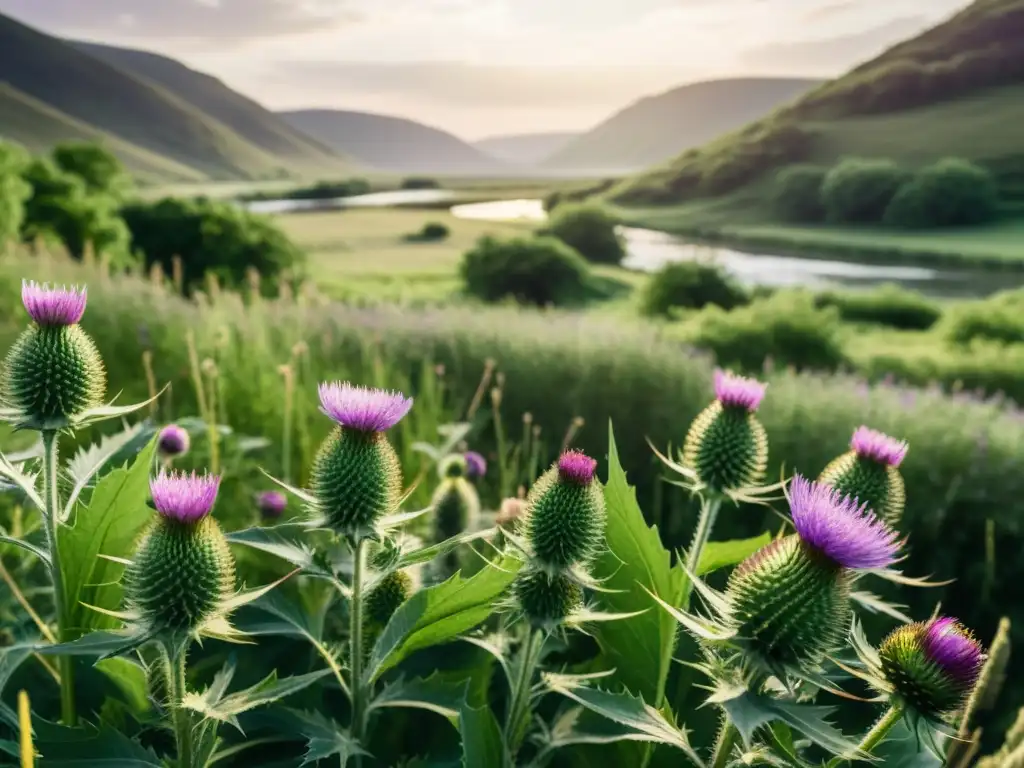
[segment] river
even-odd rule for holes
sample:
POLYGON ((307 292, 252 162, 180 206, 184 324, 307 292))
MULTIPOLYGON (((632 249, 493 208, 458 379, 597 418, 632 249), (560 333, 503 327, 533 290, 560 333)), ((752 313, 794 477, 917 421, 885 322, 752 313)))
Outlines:
MULTIPOLYGON (((894 283, 935 297, 958 298, 979 297, 1024 284, 1024 274, 948 267, 927 267, 861 262, 851 259, 780 256, 692 243, 680 237, 654 230, 620 226, 628 254, 622 265, 637 271, 651 272, 672 261, 707 259, 717 262, 741 282, 750 286, 827 288, 831 287, 868 288, 886 283, 894 283)), ((279 213, 357 207, 383 207, 401 205, 434 205, 456 199, 452 190, 399 190, 331 200, 273 200, 248 203, 247 207, 254 212, 279 213)), ((544 221, 547 217, 540 199, 519 199, 455 205, 449 210, 457 218, 493 221, 544 221)))

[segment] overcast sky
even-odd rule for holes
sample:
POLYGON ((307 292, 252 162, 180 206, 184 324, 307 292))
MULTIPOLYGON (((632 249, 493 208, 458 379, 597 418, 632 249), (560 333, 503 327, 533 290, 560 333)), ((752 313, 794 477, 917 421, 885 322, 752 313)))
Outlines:
POLYGON ((170 55, 211 74, 272 108, 330 107, 373 111, 416 118, 471 139, 501 133, 585 129, 634 99, 694 80, 735 75, 834 75, 950 15, 967 0, 0 0, 0 11, 53 34, 146 49, 170 55))

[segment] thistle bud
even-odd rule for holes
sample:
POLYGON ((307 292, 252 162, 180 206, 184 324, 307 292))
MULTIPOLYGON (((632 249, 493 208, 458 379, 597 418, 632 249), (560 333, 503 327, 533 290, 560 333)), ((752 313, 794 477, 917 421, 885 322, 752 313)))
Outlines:
POLYGON ((740 564, 731 575, 726 592, 730 617, 739 637, 747 642, 753 655, 770 666, 787 665, 808 669, 820 664, 824 657, 842 644, 850 620, 850 592, 855 570, 885 567, 894 561, 899 547, 896 533, 850 498, 844 498, 831 489, 796 476, 790 491, 791 513, 797 534, 773 541, 740 564))
POLYGON ((583 598, 582 589, 578 584, 563 573, 551 574, 541 570, 527 568, 520 572, 513 584, 513 594, 524 615, 532 627, 548 631, 555 629, 582 606, 583 598))
POLYGON ((683 465, 695 472, 700 483, 714 493, 756 486, 762 482, 767 467, 768 445, 766 431, 754 415, 764 396, 767 385, 716 369, 714 377, 716 400, 699 414, 692 424, 684 442, 683 465))
POLYGON ((468 473, 468 464, 465 458, 462 454, 450 454, 442 459, 439 463, 439 475, 441 479, 466 477, 468 473))
POLYGON ((487 466, 486 460, 480 453, 473 451, 467 451, 464 455, 466 466, 466 473, 467 477, 474 480, 481 478, 486 474, 487 466))
POLYGON ((142 537, 125 577, 125 590, 129 604, 138 611, 143 621, 157 631, 184 632, 194 630, 216 613, 218 607, 234 588, 234 561, 227 542, 217 523, 210 515, 219 487, 219 476, 174 473, 160 473, 150 483, 153 505, 159 514, 142 537))
POLYGON ((401 470, 397 455, 383 433, 397 424, 410 410, 413 401, 399 393, 353 386, 347 383, 324 383, 318 388, 322 411, 338 424, 319 449, 312 471, 311 484, 313 493, 329 527, 341 534, 357 540, 371 535, 379 519, 394 512, 398 506, 401 492, 401 470))
POLYGON ((985 660, 985 656, 981 646, 969 631, 955 619, 943 617, 928 621, 899 627, 884 640, 879 648, 882 670, 895 695, 921 715, 935 719, 940 719, 956 714, 972 691, 985 660))
POLYGON ((373 630, 378 631, 383 629, 396 611, 411 595, 413 591, 413 581, 409 574, 399 569, 386 574, 367 594, 365 600, 365 621, 367 626, 373 630))
POLYGON ((183 455, 190 449, 190 435, 185 429, 175 424, 169 424, 162 429, 159 434, 157 447, 160 457, 166 460, 183 455))
POLYGON ((893 525, 899 522, 905 506, 905 485, 898 468, 909 450, 906 441, 899 441, 880 432, 861 426, 855 431, 851 441, 851 450, 833 460, 821 473, 819 480, 842 493, 856 498, 893 525))
POLYGON ((480 505, 478 494, 464 477, 450 477, 442 482, 435 491, 431 503, 434 513, 435 539, 439 541, 455 536, 471 527, 479 517, 480 505))
POLYGON ((106 378, 102 360, 94 343, 78 324, 85 311, 87 297, 85 289, 50 288, 45 284, 24 281, 22 287, 22 301, 33 322, 14 343, 5 359, 0 390, 7 405, 20 411, 23 424, 31 428, 53 430, 67 428, 76 416, 101 404, 105 393, 106 378))
POLYGON ((552 575, 565 571, 576 565, 588 563, 597 552, 604 537, 605 509, 603 493, 598 483, 593 481, 597 461, 578 451, 568 451, 535 483, 528 496, 525 523, 526 534, 532 548, 534 563, 552 575))
POLYGON ((263 518, 268 519, 276 519, 282 516, 287 506, 287 498, 283 493, 276 491, 265 491, 257 494, 256 500, 257 506, 263 518))

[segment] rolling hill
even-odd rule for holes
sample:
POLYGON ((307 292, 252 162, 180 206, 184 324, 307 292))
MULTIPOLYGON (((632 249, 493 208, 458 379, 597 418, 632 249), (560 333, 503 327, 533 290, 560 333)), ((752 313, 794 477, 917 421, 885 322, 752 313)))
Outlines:
POLYGON ((524 166, 531 166, 540 164, 581 134, 574 132, 549 132, 531 134, 509 135, 489 137, 472 143, 476 148, 507 163, 524 166))
POLYGON ((321 142, 335 151, 380 170, 392 172, 457 175, 491 175, 510 171, 508 166, 450 133, 407 119, 362 112, 324 109, 310 109, 278 113, 295 128, 321 142))
POLYGON ((793 104, 617 186, 607 196, 626 204, 665 204, 733 193, 761 180, 779 168, 802 161, 828 165, 845 156, 893 159, 910 168, 950 155, 972 159, 992 169, 1006 196, 1019 197, 1024 191, 1024 132, 1019 128, 1024 111, 1024 0, 977 0, 947 20, 810 92, 793 104))
POLYGON ((755 120, 812 89, 822 81, 796 78, 740 78, 717 80, 690 84, 639 100, 623 109, 569 143, 546 160, 544 164, 547 168, 604 173, 631 172, 663 162, 682 152, 755 120))

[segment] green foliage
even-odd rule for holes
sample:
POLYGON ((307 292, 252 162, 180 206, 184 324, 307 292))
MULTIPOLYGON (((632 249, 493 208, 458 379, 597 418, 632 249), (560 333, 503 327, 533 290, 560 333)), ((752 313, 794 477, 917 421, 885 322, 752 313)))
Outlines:
POLYGON ((991 172, 968 161, 956 158, 945 158, 916 172, 912 179, 903 184, 889 205, 884 218, 887 223, 909 228, 946 227, 980 225, 991 221, 997 216, 999 200, 996 182, 991 172))
POLYGON ((446 224, 439 222, 428 222, 423 225, 420 231, 405 235, 405 240, 412 242, 436 242, 446 240, 450 234, 450 229, 446 224))
POLYGON ((0 141, 0 247, 19 236, 25 212, 24 203, 31 193, 31 188, 20 176, 29 157, 16 145, 0 141))
POLYGON ((822 190, 828 169, 817 165, 801 164, 787 167, 778 172, 775 177, 771 197, 772 206, 779 217, 785 221, 800 223, 813 223, 823 221, 825 216, 822 198, 822 190))
POLYGON ((959 345, 969 345, 976 341, 988 341, 1004 344, 1024 343, 1024 291, 1014 290, 996 294, 986 300, 968 303, 953 307, 947 314, 941 329, 946 339, 952 343, 959 345))
POLYGON ((582 298, 586 288, 589 272, 587 264, 576 251, 559 240, 549 237, 501 239, 486 236, 464 255, 460 267, 460 272, 468 293, 485 301, 493 302, 512 297, 519 302, 538 305, 574 303, 582 298))
POLYGON ((132 248, 142 253, 147 266, 160 263, 166 274, 171 274, 175 257, 181 258, 184 283, 189 289, 201 285, 207 273, 214 275, 226 286, 241 286, 251 270, 258 272, 266 292, 274 291, 285 272, 293 273, 302 267, 305 256, 269 218, 249 213, 232 204, 208 200, 185 200, 166 198, 155 203, 135 202, 122 208, 122 215, 130 231, 132 248))
POLYGON ((414 176, 404 178, 401 183, 401 189, 406 190, 419 190, 440 189, 441 185, 439 181, 430 177, 421 177, 414 176))
POLYGON ((94 195, 102 195, 121 200, 130 187, 130 179, 118 158, 112 153, 101 145, 88 143, 69 143, 57 144, 52 153, 54 162, 61 171, 78 177, 84 182, 87 193, 94 195))
POLYGON ((299 187, 281 192, 272 191, 248 193, 238 196, 241 201, 285 200, 310 200, 343 198, 371 193, 372 189, 368 180, 360 178, 353 178, 338 181, 320 181, 310 186, 299 187))
POLYGON ((715 305, 727 311, 749 303, 749 294, 737 281, 716 263, 699 261, 668 262, 648 279, 642 292, 640 311, 646 316, 671 316, 674 309, 700 309, 708 305, 715 305))
POLYGON ((942 317, 942 309, 938 304, 919 293, 891 284, 870 291, 824 292, 815 294, 814 305, 820 308, 835 307, 844 322, 869 323, 905 330, 928 330, 942 317))
POLYGON ((905 173, 892 161, 882 160, 867 160, 852 158, 841 161, 828 172, 822 185, 822 201, 828 220, 837 223, 863 224, 881 222, 887 209, 906 177, 905 173))
POLYGON ((616 231, 616 221, 603 208, 591 204, 567 205, 562 204, 554 213, 544 231, 561 241, 576 251, 589 262, 604 264, 619 264, 626 255, 623 241, 616 231))

